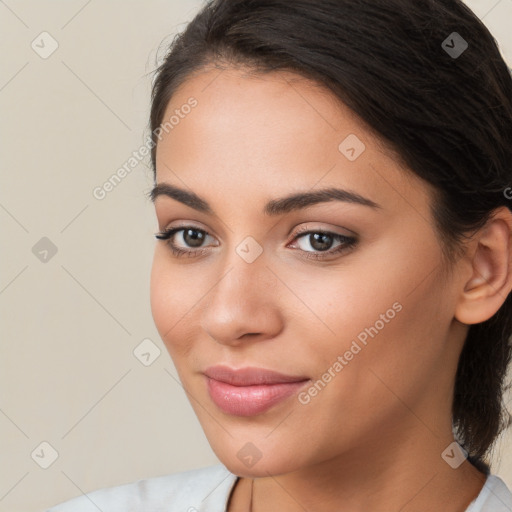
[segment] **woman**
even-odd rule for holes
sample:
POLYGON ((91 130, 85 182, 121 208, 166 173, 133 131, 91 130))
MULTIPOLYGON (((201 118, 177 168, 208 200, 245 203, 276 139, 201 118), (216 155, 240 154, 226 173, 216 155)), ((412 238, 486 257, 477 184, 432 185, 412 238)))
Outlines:
POLYGON ((459 0, 216 0, 209 2, 175 40, 159 69, 153 86, 151 120, 154 187, 151 193, 159 227, 151 277, 151 305, 155 323, 220 465, 99 490, 52 508, 52 512, 179 510, 218 512, 285 510, 499 512, 512 510, 512 493, 489 468, 489 450, 509 420, 502 398, 512 335, 512 211, 512 79, 492 36, 475 15, 459 0))

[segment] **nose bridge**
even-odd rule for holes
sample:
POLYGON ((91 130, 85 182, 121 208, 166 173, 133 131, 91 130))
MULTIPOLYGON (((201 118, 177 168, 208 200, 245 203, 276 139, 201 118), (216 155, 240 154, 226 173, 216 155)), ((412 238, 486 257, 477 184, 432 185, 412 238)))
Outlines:
POLYGON ((222 276, 227 272, 236 274, 229 276, 229 280, 237 276, 241 281, 242 287, 246 280, 249 285, 253 280, 255 285, 262 280, 269 271, 266 267, 268 260, 264 247, 266 233, 261 224, 257 225, 254 216, 254 212, 250 212, 248 206, 242 211, 239 206, 238 211, 238 216, 232 213, 231 219, 236 219, 235 223, 230 221, 229 232, 225 241, 227 252, 222 256, 223 268, 222 276), (247 227, 252 225, 252 230, 247 227))
POLYGON ((202 310, 202 327, 217 341, 226 343, 235 341, 246 333, 261 333, 276 330, 279 316, 273 290, 275 283, 275 277, 267 266, 267 261, 264 256, 263 247, 255 240, 243 239, 240 243, 233 247, 224 260, 220 276, 210 293, 202 310))
POLYGON ((221 277, 212 291, 212 299, 220 299, 222 303, 232 308, 253 302, 265 302, 268 298, 268 286, 262 286, 269 281, 269 277, 271 273, 267 267, 267 262, 263 252, 263 248, 253 237, 247 237, 232 248, 223 263, 221 277))

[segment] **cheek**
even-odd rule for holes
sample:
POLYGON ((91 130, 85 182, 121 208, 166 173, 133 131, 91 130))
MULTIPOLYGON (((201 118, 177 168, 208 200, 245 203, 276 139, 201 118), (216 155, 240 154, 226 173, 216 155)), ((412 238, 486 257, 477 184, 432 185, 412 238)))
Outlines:
POLYGON ((310 274, 299 279, 290 277, 286 280, 294 283, 294 293, 310 307, 301 317, 302 339, 309 340, 303 353, 304 359, 313 362, 318 378, 331 369, 331 373, 345 377, 336 379, 333 389, 340 386, 354 396, 373 385, 383 387, 371 370, 387 382, 407 391, 407 387, 426 379, 442 358, 447 332, 451 319, 451 307, 435 269, 439 262, 439 252, 436 243, 407 244, 408 250, 396 250, 397 245, 385 244, 371 252, 371 258, 352 259, 350 265, 336 269, 329 269, 329 273, 318 272, 316 276, 310 274), (334 368, 339 355, 344 360, 334 368))
MULTIPOLYGON (((405 232, 388 236, 360 255, 355 254, 347 264, 323 279, 323 288, 316 287, 314 294, 315 305, 326 325, 330 327, 334 335, 344 340, 357 338, 363 342, 393 332, 393 339, 410 335, 411 331, 423 327, 430 329, 437 310, 441 306, 440 301, 444 301, 443 284, 436 278, 440 260, 440 253, 436 241, 425 236, 420 240, 414 240, 413 233, 409 233, 405 232)), ((300 293, 305 294, 307 286, 311 286, 312 280, 305 279, 300 293)))
POLYGON ((153 320, 161 338, 173 358, 186 348, 184 340, 187 336, 183 329, 191 323, 187 320, 192 310, 193 304, 198 300, 190 296, 194 288, 186 283, 184 272, 176 270, 176 266, 170 263, 169 256, 165 254, 165 248, 157 247, 154 255, 150 279, 150 301, 153 320))

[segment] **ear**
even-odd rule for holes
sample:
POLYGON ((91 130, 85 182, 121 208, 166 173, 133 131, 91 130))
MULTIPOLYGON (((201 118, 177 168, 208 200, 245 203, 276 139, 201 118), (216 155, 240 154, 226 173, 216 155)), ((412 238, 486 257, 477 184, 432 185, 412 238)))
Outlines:
POLYGON ((507 207, 503 206, 496 209, 486 224, 475 234, 471 244, 470 263, 471 269, 469 279, 465 279, 455 311, 455 318, 465 324, 476 324, 488 320, 498 311, 512 289, 512 213, 507 207))

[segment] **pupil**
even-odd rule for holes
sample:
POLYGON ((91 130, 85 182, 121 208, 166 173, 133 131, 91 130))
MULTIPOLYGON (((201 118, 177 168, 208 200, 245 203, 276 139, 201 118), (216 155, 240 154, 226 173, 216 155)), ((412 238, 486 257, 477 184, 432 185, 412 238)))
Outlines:
POLYGON ((330 235, 321 233, 315 233, 311 235, 313 238, 313 242, 310 241, 311 245, 317 250, 322 250, 329 249, 330 243, 327 243, 330 241, 331 237, 330 235), (325 242, 326 237, 328 240, 328 242, 325 242), (320 240, 320 244, 318 244, 319 239, 320 240))
POLYGON ((200 247, 204 237, 203 233, 197 230, 191 229, 189 229, 184 232, 184 237, 186 242, 189 246, 196 247, 200 247), (190 233, 194 233, 196 235, 190 235, 190 233), (189 242, 188 238, 190 236, 191 240, 189 242))

